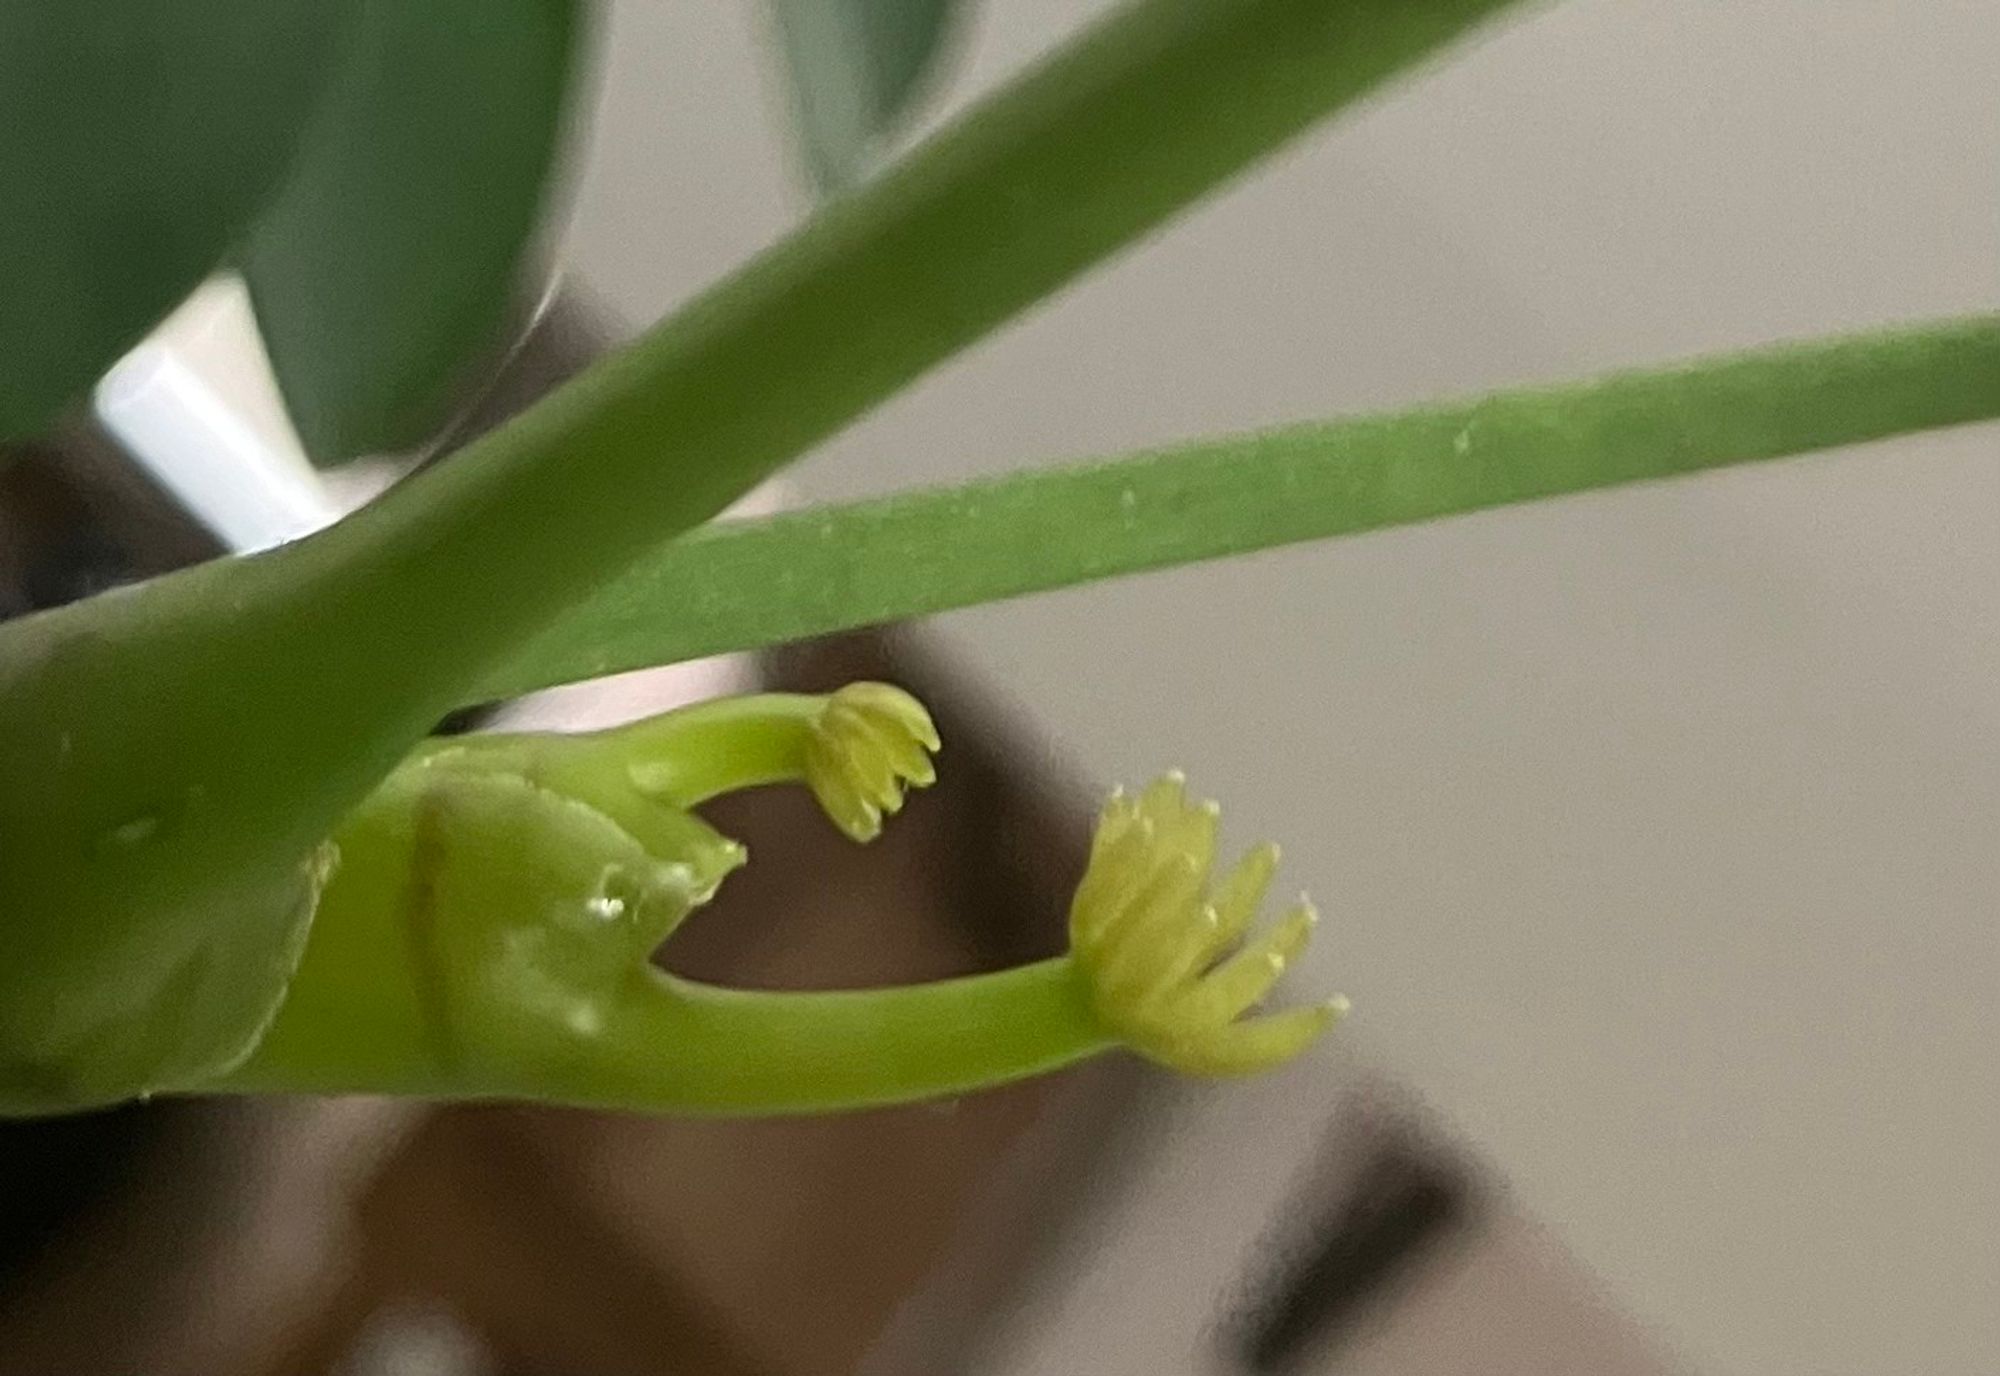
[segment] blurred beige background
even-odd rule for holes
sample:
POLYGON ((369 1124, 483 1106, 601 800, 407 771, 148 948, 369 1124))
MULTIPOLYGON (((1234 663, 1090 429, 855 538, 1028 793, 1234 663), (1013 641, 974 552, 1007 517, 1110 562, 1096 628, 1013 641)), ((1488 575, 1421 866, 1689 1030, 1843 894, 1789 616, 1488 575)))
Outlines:
MULTIPOLYGON (((1176 763, 1224 803, 1237 838, 1275 835, 1332 918, 1306 979, 1354 996, 1353 1040, 1428 1092, 1624 1306, 1689 1363, 1712 1370, 1968 1372, 2000 1368, 2000 923, 2000 431, 1991 426, 1823 458, 1517 510, 946 617, 940 632, 1033 723, 1048 752, 1106 785, 1176 763)), ((2000 276, 2000 13, 1989 0, 1571 0, 1541 7, 1306 143, 844 436, 800 472, 812 496, 853 494, 1798 334, 1996 305, 2000 276)), ((571 262, 630 321, 650 320, 800 215, 753 4, 630 0, 613 7, 593 155, 579 177, 571 262)), ((958 105, 1082 22, 1096 6, 1064 0, 985 0, 945 104, 958 105)), ((1105 1270, 1084 1310, 1052 1300, 1025 1352, 1055 1370, 1061 1323, 1120 1323, 1121 1360, 1150 1371, 1143 1318, 1188 1282, 1135 1263, 1105 1270)), ((1284 1177, 1316 1071, 1305 1067, 1276 1091, 1242 1093, 1218 1184, 1284 1177)), ((1189 1219, 1186 1247, 1220 1246, 1189 1219)))

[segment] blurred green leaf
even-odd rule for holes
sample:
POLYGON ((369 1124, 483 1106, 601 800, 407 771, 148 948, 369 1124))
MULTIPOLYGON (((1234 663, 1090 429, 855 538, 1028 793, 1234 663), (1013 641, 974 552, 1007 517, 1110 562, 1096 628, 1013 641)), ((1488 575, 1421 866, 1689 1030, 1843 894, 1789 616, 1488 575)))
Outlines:
POLYGON ((936 64, 963 0, 771 0, 790 82, 798 143, 808 172, 821 191, 833 191, 855 180, 865 169, 871 153, 913 105, 936 64))
POLYGON ((347 0, 0 0, 0 181, 7 203, 0 215, 0 435, 39 430, 221 262, 283 174, 332 69, 354 7, 347 0))
POLYGON ((1021 472, 989 481, 698 529, 670 543, 541 636, 481 684, 480 697, 496 699, 587 677, 804 638, 1126 574, 1521 502, 2000 417, 2000 314, 1757 349, 1557 386, 1528 388, 1404 411, 1211 440, 1099 463, 1021 472))
POLYGON ((450 414, 473 370, 495 352, 526 283, 523 272, 543 212, 564 124, 581 23, 574 0, 365 0, 351 55, 313 125, 293 175, 246 245, 241 262, 281 390, 309 453, 322 462, 409 447, 429 436, 450 414))

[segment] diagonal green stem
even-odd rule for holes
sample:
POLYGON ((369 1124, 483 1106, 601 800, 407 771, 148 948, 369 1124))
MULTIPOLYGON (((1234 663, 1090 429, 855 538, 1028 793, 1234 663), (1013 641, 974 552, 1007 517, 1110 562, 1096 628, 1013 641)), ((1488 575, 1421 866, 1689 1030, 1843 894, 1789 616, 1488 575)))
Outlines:
POLYGON ((1281 143, 1509 0, 1151 0, 1124 10, 676 315, 494 436, 332 533, 315 553, 337 567, 343 607, 358 597, 362 611, 342 618, 359 654, 427 643, 432 663, 483 666, 664 538, 707 519, 772 471, 1281 143))
POLYGON ((1560 386, 1497 393, 1479 399, 1198 443, 1094 464, 1013 474, 991 481, 706 528, 668 544, 483 682, 483 696, 503 697, 560 682, 968 606, 1080 582, 1574 492, 1758 460, 2000 415, 2000 316, 1986 316, 1758 350, 1560 386))
POLYGON ((222 832, 255 844, 282 827, 294 852, 332 824, 438 718, 521 643, 664 538, 706 519, 765 475, 1325 115, 1352 101, 1511 0, 1141 0, 1081 37, 649 333, 506 426, 322 536, 256 559, 166 578, 126 596, 0 629, 0 661, 35 663, 80 634, 106 653, 19 692, 61 701, 23 727, 53 742, 73 716, 84 728, 65 771, 90 783, 94 810, 117 815, 136 803, 113 785, 139 761, 169 777, 203 761, 203 796, 222 832), (299 780, 322 785, 310 807, 299 780))

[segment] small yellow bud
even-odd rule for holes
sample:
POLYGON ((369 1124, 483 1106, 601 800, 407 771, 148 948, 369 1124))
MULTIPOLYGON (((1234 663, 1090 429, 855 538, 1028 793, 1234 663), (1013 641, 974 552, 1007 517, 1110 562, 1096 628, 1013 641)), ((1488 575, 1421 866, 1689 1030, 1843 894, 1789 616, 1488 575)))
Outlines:
POLYGON ((806 749, 806 782, 831 820, 854 841, 867 842, 880 833, 883 817, 901 810, 905 789, 927 787, 936 779, 930 756, 941 745, 929 714, 911 694, 887 684, 864 682, 848 685, 829 697, 812 725, 806 749))

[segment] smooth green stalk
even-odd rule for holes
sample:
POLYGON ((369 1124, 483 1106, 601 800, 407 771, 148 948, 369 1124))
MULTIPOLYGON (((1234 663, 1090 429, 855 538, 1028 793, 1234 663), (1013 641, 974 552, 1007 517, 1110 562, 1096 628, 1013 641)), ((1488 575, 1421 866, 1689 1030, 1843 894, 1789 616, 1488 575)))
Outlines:
POLYGON ((895 988, 813 993, 766 993, 707 986, 652 969, 632 971, 630 982, 585 1036, 572 1028, 551 1033, 573 1052, 564 1057, 436 1061, 412 1053, 392 1065, 338 1056, 299 1062, 259 1055, 233 1073, 195 1087, 207 1093, 397 1094, 436 1098, 506 1098, 598 1108, 738 1115, 824 1111, 921 1100, 998 1085, 1061 1068, 1119 1044, 1090 1010, 1086 987, 1067 956, 999 972, 895 988))
POLYGON ((95 1101, 238 1061, 257 1043, 311 922, 321 842, 446 709, 468 696, 516 646, 661 539, 705 519, 766 474, 1323 116, 1458 34, 1507 0, 1144 0, 1098 27, 638 341, 486 439, 322 536, 254 560, 214 565, 0 629, 0 902, 11 940, 0 974, 0 1102, 58 1105, 95 1101))
POLYGON ((1723 355, 1581 382, 1497 392, 1481 398, 1200 442, 1080 466, 1030 470, 967 485, 705 527, 667 544, 483 680, 477 698, 501 698, 570 680, 908 618, 1098 579, 1545 498, 2000 417, 2000 316, 1985 315, 1723 355))
MULTIPOLYGON (((556 1098, 604 1106, 685 1109, 733 1113, 851 1108, 936 1097, 1000 1084, 1056 1069, 1118 1045, 1088 1005, 1088 988, 1067 956, 1004 971, 891 989, 805 994, 778 994, 710 988, 656 974, 670 996, 644 1003, 611 1031, 616 1053, 595 1080, 554 1090, 556 1098)), ((537 1098, 551 1087, 535 1086, 537 1098)))

